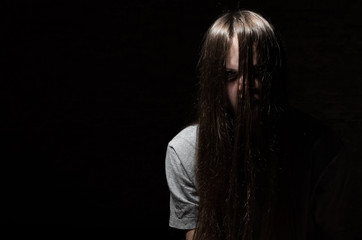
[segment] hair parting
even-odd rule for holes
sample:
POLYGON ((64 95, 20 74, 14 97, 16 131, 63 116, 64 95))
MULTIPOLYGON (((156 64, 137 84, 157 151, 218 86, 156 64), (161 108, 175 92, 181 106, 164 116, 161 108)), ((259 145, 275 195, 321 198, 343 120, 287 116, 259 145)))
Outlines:
POLYGON ((282 109, 285 104, 282 56, 282 50, 273 27, 262 17, 256 13, 244 10, 228 12, 219 17, 209 29, 204 40, 198 65, 200 90, 199 94, 198 119, 199 126, 196 170, 197 188, 199 195, 199 214, 194 240, 216 240, 257 239, 270 236, 276 199, 276 190, 278 186, 277 175, 277 144, 274 130, 274 123, 278 116, 278 109, 282 109), (225 78, 226 74, 225 63, 226 54, 231 45, 233 37, 237 37, 239 45, 239 76, 243 78, 243 86, 238 93, 237 110, 233 112, 226 96, 225 78), (260 79, 261 85, 258 90, 254 79, 260 79), (258 91, 260 99, 254 97, 254 91, 258 91))

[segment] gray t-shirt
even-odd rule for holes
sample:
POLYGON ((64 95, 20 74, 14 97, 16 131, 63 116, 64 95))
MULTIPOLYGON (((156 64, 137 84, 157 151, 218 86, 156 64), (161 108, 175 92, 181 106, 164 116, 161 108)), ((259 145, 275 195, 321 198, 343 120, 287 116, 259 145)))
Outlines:
POLYGON ((169 226, 179 229, 193 229, 196 227, 197 213, 199 198, 196 190, 195 171, 196 147, 198 125, 191 125, 181 131, 168 143, 165 162, 166 177, 170 193, 170 209, 169 226))
MULTIPOLYGON (((280 167, 278 175, 279 182, 278 199, 279 212, 275 216, 276 220, 272 224, 279 239, 358 239, 362 239, 362 208, 360 208, 362 197, 362 188, 357 186, 355 167, 348 157, 342 142, 331 130, 308 115, 294 109, 288 109, 279 121, 280 133, 284 137, 279 141, 283 151, 278 163, 280 167)), ((192 125, 179 132, 168 144, 166 158, 166 173, 170 194, 170 211, 169 226, 178 229, 195 229, 198 215, 197 211, 199 202, 195 177, 195 168, 197 147, 198 125, 192 125)))

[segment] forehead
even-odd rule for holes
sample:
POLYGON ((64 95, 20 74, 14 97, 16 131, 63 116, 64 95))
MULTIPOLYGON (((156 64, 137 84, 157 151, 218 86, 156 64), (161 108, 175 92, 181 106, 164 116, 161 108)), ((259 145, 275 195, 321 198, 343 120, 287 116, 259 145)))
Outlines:
MULTIPOLYGON (((235 36, 233 37, 226 55, 225 64, 226 64, 226 68, 231 69, 238 70, 239 66, 239 44, 237 36, 235 36)), ((258 56, 256 48, 256 44, 253 44, 253 65, 257 65, 258 60, 258 56)))
POLYGON ((226 68, 238 70, 239 60, 239 47, 238 40, 236 36, 235 35, 232 39, 231 43, 227 52, 226 57, 225 64, 226 62, 226 68))

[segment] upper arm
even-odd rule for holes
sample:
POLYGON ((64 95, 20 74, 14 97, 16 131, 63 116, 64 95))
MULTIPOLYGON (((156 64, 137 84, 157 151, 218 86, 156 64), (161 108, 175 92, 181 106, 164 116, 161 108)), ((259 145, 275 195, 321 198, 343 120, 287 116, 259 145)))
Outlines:
MULTIPOLYGON (((329 158, 329 162, 320 173, 315 190, 314 199, 314 210, 313 212, 316 225, 319 234, 330 239, 355 239, 355 235, 362 224, 361 215, 356 214, 357 210, 356 206, 359 205, 362 200, 359 193, 361 188, 354 186, 353 173, 353 166, 344 147, 336 146, 330 144, 327 152, 338 147, 340 150, 333 153, 335 154, 323 156, 329 158)), ((324 148, 319 146, 319 150, 324 148)))
POLYGON ((196 225, 196 221, 198 202, 198 198, 194 181, 190 176, 192 174, 193 168, 185 164, 185 155, 179 155, 173 147, 169 145, 167 148, 165 165, 166 169, 166 173, 167 183, 169 188, 170 194, 170 214, 169 225, 176 228, 181 229, 194 229, 196 225))
POLYGON ((196 229, 190 229, 192 230, 188 230, 186 233, 186 240, 192 240, 194 236, 195 230, 196 229))

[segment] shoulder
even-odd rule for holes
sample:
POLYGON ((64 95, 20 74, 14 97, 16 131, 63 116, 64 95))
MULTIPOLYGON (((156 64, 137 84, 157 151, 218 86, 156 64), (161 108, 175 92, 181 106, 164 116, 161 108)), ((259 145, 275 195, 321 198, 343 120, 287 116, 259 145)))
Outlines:
POLYGON ((173 137, 171 141, 169 141, 167 148, 166 162, 166 166, 173 166, 175 172, 185 171, 191 180, 194 178, 194 170, 196 158, 196 148, 198 125, 190 125, 183 129, 177 134, 173 137))
POLYGON ((174 149, 176 153, 181 153, 187 151, 195 151, 195 150, 197 139, 198 124, 194 124, 186 127, 176 134, 168 144, 168 147, 174 149))
POLYGON ((289 108, 288 115, 290 127, 297 137, 298 137, 305 142, 309 143, 313 149, 322 152, 332 154, 338 152, 343 147, 343 143, 341 139, 333 129, 317 118, 307 113, 302 111, 295 108, 289 108))
POLYGON ((343 161, 345 154, 345 147, 342 140, 335 130, 317 118, 300 110, 291 108, 287 113, 288 131, 292 134, 293 142, 297 144, 304 155, 302 156, 309 156, 309 161, 305 161, 306 164, 313 168, 314 175, 318 176, 324 172, 326 168, 332 164, 336 164, 336 161, 343 161))
POLYGON ((193 229, 196 225, 198 200, 198 196, 196 188, 195 168, 196 156, 196 148, 198 125, 191 125, 186 127, 176 134, 169 142, 167 148, 165 168, 166 170, 166 177, 170 193, 170 211, 169 226, 178 229, 193 229))

